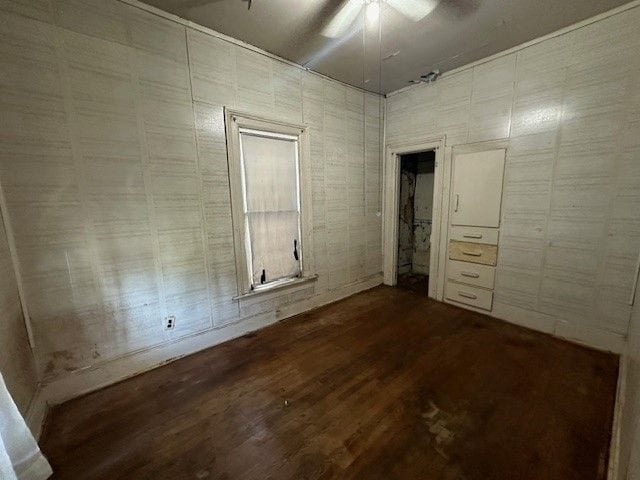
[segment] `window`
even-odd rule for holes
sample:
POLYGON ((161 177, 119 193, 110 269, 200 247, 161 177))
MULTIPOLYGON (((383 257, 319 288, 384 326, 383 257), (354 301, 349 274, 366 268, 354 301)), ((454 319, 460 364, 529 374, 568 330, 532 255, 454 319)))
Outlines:
POLYGON ((226 110, 227 138, 236 262, 239 295, 290 284, 310 277, 311 257, 309 250, 310 242, 306 239, 310 225, 308 193, 308 134, 304 126, 271 121, 226 110))

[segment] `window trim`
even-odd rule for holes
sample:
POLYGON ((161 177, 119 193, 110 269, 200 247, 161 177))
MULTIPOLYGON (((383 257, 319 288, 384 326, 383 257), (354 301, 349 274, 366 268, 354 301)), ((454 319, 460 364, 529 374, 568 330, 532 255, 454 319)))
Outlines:
POLYGON ((236 298, 288 287, 294 282, 314 277, 315 265, 311 239, 312 225, 311 176, 309 133, 307 126, 252 115, 225 107, 224 111, 230 188, 237 289, 238 294, 236 298), (249 272, 249 257, 245 233, 244 190, 240 138, 240 130, 258 130, 280 135, 297 137, 298 157, 298 172, 300 212, 300 262, 301 276, 277 281, 272 285, 266 285, 257 290, 252 290, 249 272))

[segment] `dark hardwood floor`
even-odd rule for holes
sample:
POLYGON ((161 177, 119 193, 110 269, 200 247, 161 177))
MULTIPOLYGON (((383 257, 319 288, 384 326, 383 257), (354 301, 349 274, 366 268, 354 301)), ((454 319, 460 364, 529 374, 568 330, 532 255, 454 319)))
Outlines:
POLYGON ((605 480, 618 365, 617 357, 581 347, 394 288, 380 287, 180 360, 54 408, 49 416, 41 443, 58 479, 229 479, 488 480, 605 480))
POLYGON ((408 290, 416 294, 428 297, 429 277, 428 275, 409 273, 398 274, 397 279, 397 288, 404 290, 408 290))

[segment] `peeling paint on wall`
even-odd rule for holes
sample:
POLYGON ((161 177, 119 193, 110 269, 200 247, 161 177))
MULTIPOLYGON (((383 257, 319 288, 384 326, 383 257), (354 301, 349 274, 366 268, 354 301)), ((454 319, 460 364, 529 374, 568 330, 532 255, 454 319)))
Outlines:
POLYGON ((401 167, 400 190, 400 210, 398 245, 398 274, 415 273, 425 275, 429 274, 431 228, 433 209, 434 156, 432 151, 421 154, 408 155, 403 157, 401 167))
POLYGON ((418 173, 416 176, 416 182, 414 208, 412 272, 427 275, 429 274, 430 260, 430 244, 432 227, 433 203, 433 191, 434 173, 418 173))
POLYGON ((412 265, 414 238, 414 231, 413 227, 414 221, 414 207, 416 180, 416 174, 408 170, 401 170, 400 193, 400 214, 398 244, 398 274, 409 273, 412 269, 412 265))

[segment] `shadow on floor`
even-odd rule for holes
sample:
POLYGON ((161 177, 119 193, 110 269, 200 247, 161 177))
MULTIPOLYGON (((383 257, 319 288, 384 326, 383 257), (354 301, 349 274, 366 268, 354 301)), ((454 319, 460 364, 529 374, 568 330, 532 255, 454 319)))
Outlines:
POLYGON ((407 290, 420 295, 428 296, 429 276, 420 274, 412 273, 407 273, 405 274, 399 274, 397 278, 397 287, 403 290, 407 290))

